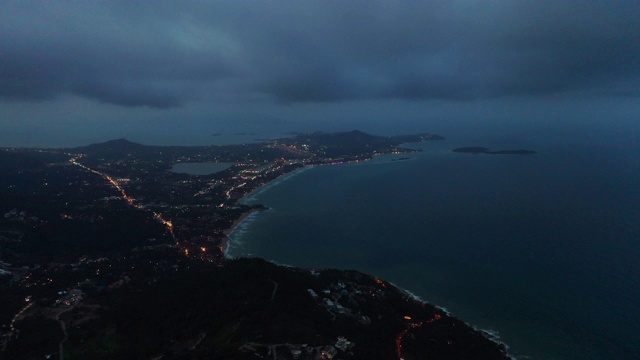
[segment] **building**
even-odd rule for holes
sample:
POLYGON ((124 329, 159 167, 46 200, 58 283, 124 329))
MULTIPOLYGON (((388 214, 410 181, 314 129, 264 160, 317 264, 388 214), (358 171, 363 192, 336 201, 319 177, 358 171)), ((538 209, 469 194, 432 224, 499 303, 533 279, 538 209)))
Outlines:
POLYGON ((321 359, 327 359, 329 360, 334 358, 337 354, 337 349, 334 347, 330 345, 326 345, 321 351, 321 359))

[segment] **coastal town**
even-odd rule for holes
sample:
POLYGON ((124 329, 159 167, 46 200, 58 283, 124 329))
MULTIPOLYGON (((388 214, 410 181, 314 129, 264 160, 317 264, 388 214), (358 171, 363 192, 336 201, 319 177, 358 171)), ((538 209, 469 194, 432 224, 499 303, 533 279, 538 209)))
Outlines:
MULTIPOLYGON (((225 250, 228 232, 249 213, 265 209, 262 205, 245 205, 239 200, 264 185, 304 167, 362 162, 380 154, 408 154, 414 151, 400 145, 404 143, 443 139, 433 134, 381 137, 356 131, 343 133, 303 133, 287 138, 241 145, 186 147, 145 146, 121 139, 82 147, 61 149, 1 149, 0 160, 4 173, 0 178, 0 290, 0 359, 81 358, 112 358, 136 346, 149 358, 167 358, 218 353, 218 357, 292 359, 362 358, 365 354, 387 353, 389 358, 411 359, 407 347, 424 352, 424 346, 413 344, 423 324, 449 317, 435 308, 414 300, 381 280, 337 272, 283 269, 272 265, 225 258, 225 250), (182 310, 197 309, 208 322, 199 326, 169 317, 159 326, 164 332, 158 335, 128 334, 127 325, 136 329, 135 317, 147 312, 159 316, 176 311, 174 306, 182 310), (242 308, 251 305, 268 307, 278 302, 287 309, 301 308, 295 321, 288 312, 278 320, 259 311, 262 320, 248 327, 242 308), (196 176, 172 171, 174 164, 205 163, 230 163, 224 170, 196 176), (259 305, 246 298, 217 298, 211 291, 219 281, 218 293, 252 293, 266 287, 267 296, 260 295, 259 305), (236 318, 219 323, 211 304, 223 308, 237 304, 236 318), (376 343, 361 333, 362 328, 384 337, 388 341, 376 343), (139 300, 159 289, 168 291, 151 300, 139 300), (211 277, 211 289, 204 289, 198 278, 211 277), (241 275, 257 265, 268 271, 241 275), (295 281, 276 281, 278 277, 293 276, 287 272, 295 272, 295 281), (266 328, 279 324, 269 336, 257 324, 266 328), (301 305, 284 306, 302 295, 301 305), (225 335, 211 336, 213 329, 228 331, 225 335), (138 301, 145 305, 140 309, 126 305, 138 301), (179 286, 193 282, 193 287, 182 292, 179 286), (392 293, 400 308, 387 299, 392 293), (306 324, 313 317, 319 325, 306 324), (253 286, 248 278, 261 281, 253 286)), ((504 348, 479 334, 471 341, 497 358, 506 357, 504 348)), ((464 334, 475 334, 469 327, 464 334)))

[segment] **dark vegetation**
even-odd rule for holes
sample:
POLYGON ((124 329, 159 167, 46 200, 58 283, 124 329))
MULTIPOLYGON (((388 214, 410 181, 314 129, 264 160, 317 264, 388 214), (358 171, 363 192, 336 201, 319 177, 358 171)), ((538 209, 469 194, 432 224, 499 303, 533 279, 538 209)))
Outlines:
POLYGON ((41 315, 25 318, 20 324, 20 334, 11 344, 4 353, 0 353, 0 359, 46 359, 46 356, 57 352, 59 340, 62 340, 63 336, 59 323, 53 319, 48 319, 41 315))
POLYGON ((198 359, 237 358, 257 359, 255 353, 238 350, 247 342, 271 344, 308 344, 315 346, 334 343, 338 336, 343 336, 356 343, 351 357, 359 359, 372 358, 392 359, 396 356, 395 340, 397 335, 408 327, 404 315, 423 320, 432 319, 436 313, 444 317, 414 333, 415 339, 405 345, 406 358, 429 358, 436 355, 438 359, 483 358, 492 359, 505 358, 498 345, 489 341, 458 320, 448 317, 432 306, 409 300, 406 295, 384 282, 378 283, 372 277, 353 271, 326 270, 315 277, 305 270, 280 267, 259 259, 240 259, 228 262, 224 268, 179 272, 139 291, 129 291, 115 295, 105 295, 103 301, 106 309, 101 319, 71 331, 68 347, 72 359, 145 358, 163 355, 167 357, 198 359), (358 311, 371 316, 373 321, 369 325, 361 324, 353 317, 339 316, 334 320, 329 312, 308 294, 307 287, 319 292, 339 282, 347 283, 360 289, 380 290, 375 297, 367 293, 358 300, 358 311), (196 338, 202 341, 193 349, 196 338), (107 347, 96 345, 109 343, 107 347))

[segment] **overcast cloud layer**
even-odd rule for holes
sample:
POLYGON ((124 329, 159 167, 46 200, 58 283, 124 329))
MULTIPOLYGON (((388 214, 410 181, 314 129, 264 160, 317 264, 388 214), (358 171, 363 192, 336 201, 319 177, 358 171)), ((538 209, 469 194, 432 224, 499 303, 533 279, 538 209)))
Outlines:
POLYGON ((561 93, 638 96, 640 73, 640 2, 636 1, 532 1, 233 1, 204 4, 195 2, 65 1, 46 2, 4 1, 0 2, 0 96, 5 102, 54 100, 61 95, 70 95, 128 107, 143 106, 162 109, 180 106, 195 101, 251 103, 257 101, 324 103, 369 99, 427 99, 466 100, 561 93))

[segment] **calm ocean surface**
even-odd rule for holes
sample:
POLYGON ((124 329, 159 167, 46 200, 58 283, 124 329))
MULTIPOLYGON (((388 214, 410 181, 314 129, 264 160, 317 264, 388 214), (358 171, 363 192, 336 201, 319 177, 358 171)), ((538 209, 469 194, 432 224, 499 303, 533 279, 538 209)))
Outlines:
POLYGON ((636 147, 619 144, 608 146, 561 145, 528 143, 524 147, 539 151, 533 156, 501 156, 456 154, 449 151, 456 146, 486 145, 497 150, 514 147, 444 141, 410 145, 425 152, 410 155, 412 160, 390 161, 403 156, 383 156, 362 164, 311 168, 286 177, 246 199, 247 203, 262 203, 272 209, 252 215, 234 231, 229 252, 230 256, 259 256, 281 263, 304 267, 356 269, 379 276, 413 292, 425 300, 448 309, 452 314, 481 328, 496 331, 517 357, 539 359, 638 359, 640 354, 640 263, 640 156, 636 147))

